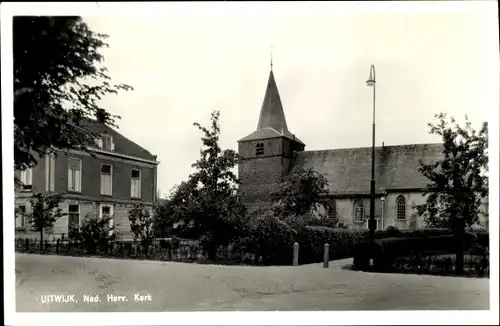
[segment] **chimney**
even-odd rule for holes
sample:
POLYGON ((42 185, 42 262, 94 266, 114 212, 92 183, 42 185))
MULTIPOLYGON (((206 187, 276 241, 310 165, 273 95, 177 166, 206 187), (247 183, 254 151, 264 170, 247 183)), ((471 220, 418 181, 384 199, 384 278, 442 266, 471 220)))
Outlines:
POLYGON ((384 149, 384 142, 382 142, 382 149, 384 149))

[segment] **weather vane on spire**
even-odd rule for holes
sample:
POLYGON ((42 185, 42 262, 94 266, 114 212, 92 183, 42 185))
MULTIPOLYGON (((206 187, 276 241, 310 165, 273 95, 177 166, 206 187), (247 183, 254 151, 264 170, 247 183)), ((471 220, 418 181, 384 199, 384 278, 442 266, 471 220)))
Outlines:
POLYGON ((273 45, 271 45, 270 60, 270 65, 272 71, 273 68, 273 45))

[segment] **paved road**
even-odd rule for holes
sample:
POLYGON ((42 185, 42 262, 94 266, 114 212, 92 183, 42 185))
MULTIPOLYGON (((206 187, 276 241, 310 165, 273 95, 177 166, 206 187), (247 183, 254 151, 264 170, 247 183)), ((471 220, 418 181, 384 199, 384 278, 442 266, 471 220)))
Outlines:
POLYGON ((324 269, 318 264, 295 267, 244 267, 188 264, 169 262, 139 261, 16 254, 16 303, 18 312, 106 312, 218 310, 422 310, 489 309, 489 280, 429 276, 367 273, 344 270, 339 267, 343 264, 332 264, 332 268, 324 269), (74 294, 78 303, 40 303, 42 296, 52 294, 74 294), (86 294, 99 296, 100 303, 83 303, 83 298, 86 294), (107 295, 126 296, 127 302, 107 302, 107 295), (151 301, 134 301, 134 294, 151 295, 151 301))

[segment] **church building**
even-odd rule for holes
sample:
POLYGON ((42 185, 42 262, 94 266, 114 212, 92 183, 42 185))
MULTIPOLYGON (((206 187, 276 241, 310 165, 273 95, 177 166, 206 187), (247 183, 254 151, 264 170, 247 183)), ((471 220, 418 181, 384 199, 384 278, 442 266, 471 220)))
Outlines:
MULTIPOLYGON (((371 147, 334 149, 309 151, 305 150, 306 145, 289 130, 274 75, 271 69, 256 131, 238 141, 238 149, 243 161, 239 165, 240 190, 243 202, 251 212, 261 204, 269 200, 269 196, 286 175, 297 169, 312 169, 324 175, 328 181, 330 190, 324 197, 331 207, 328 212, 323 212, 327 217, 336 219, 354 229, 364 229, 368 227, 370 196, 371 158, 371 147)), ((424 227, 423 217, 418 217, 414 206, 426 202, 422 192, 428 181, 418 170, 420 159, 427 163, 441 159, 443 148, 441 143, 375 147, 375 173, 376 189, 375 216, 377 220, 377 229, 385 229, 391 225, 401 229, 412 229, 424 227)))

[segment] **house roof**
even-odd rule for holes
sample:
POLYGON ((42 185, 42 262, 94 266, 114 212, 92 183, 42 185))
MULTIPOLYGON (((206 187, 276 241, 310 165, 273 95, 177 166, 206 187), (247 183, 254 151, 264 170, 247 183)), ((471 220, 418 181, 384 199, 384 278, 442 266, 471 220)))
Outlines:
POLYGON ((264 98, 261 109, 257 129, 253 133, 239 140, 239 142, 244 141, 254 140, 278 137, 285 137, 294 140, 303 145, 305 145, 288 130, 285 116, 278 89, 272 69, 271 68, 264 98))
MULTIPOLYGON (((292 171, 302 168, 314 170, 325 175, 330 187, 330 192, 335 195, 362 194, 369 194, 371 174, 371 146, 362 148, 353 148, 297 152, 292 171)), ((428 181, 419 171, 419 159, 426 163, 442 158, 443 144, 414 144, 408 145, 376 147, 375 152, 375 170, 376 192, 378 193, 393 189, 419 189, 424 188, 428 181)))
POLYGON ((113 139, 115 145, 114 152, 152 161, 156 161, 157 156, 152 154, 147 150, 131 140, 127 138, 120 133, 109 126, 90 119, 86 118, 84 122, 85 128, 93 132, 98 133, 103 133, 111 135, 113 139))

